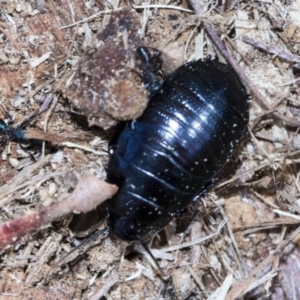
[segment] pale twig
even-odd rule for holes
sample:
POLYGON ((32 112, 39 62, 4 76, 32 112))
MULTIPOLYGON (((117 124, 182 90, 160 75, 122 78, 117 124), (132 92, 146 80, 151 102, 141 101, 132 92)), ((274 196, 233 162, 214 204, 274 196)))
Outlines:
POLYGON ((283 252, 291 241, 300 233, 300 227, 299 227, 291 234, 281 243, 277 247, 274 251, 255 268, 251 272, 246 279, 237 282, 232 288, 226 296, 225 300, 236 299, 240 297, 250 290, 274 276, 271 273, 270 276, 264 277, 266 275, 262 273, 265 272, 266 268, 270 266, 276 257, 279 257, 283 252))
POLYGON ((42 226, 52 222, 64 216, 73 212, 77 213, 82 212, 84 213, 93 210, 107 199, 112 197, 118 189, 115 185, 111 185, 93 176, 88 176, 81 179, 78 183, 75 189, 71 195, 65 199, 59 202, 57 202, 36 212, 18 217, 13 220, 0 224, 0 249, 13 244, 22 237, 27 234, 38 229, 42 226))
POLYGON ((117 9, 111 10, 107 10, 99 12, 89 17, 74 23, 61 27, 60 29, 65 29, 73 27, 79 24, 81 24, 92 20, 95 19, 101 15, 106 13, 110 13, 121 10, 124 8, 119 8, 117 9))
POLYGON ((158 4, 156 5, 149 5, 137 6, 133 6, 134 9, 140 9, 153 8, 170 9, 178 10, 186 12, 191 12, 192 14, 193 10, 185 9, 181 7, 172 5, 164 5, 158 4))
MULTIPOLYGON (((47 131, 47 127, 49 119, 58 101, 58 96, 56 96, 54 101, 53 102, 51 107, 46 115, 44 123, 44 129, 45 133, 47 131)), ((43 141, 42 150, 42 157, 44 157, 45 153, 45 141, 43 141)))
POLYGON ((88 299, 91 300, 97 300, 103 297, 109 290, 109 289, 119 281, 119 277, 118 274, 113 273, 110 277, 106 279, 106 283, 94 294, 88 299))
MULTIPOLYGON (((216 32, 212 24, 202 19, 205 30, 210 39, 217 49, 231 66, 235 71, 244 85, 248 88, 251 93, 258 101, 261 106, 265 109, 271 110, 273 109, 266 99, 258 90, 253 83, 249 80, 245 74, 241 69, 238 64, 227 49, 225 45, 219 37, 216 32)), ((278 112, 274 110, 273 115, 279 119, 283 121, 288 125, 295 127, 300 127, 300 122, 299 118, 285 116, 278 112)), ((199 18, 203 18, 203 13, 202 8, 200 2, 195 0, 188 0, 194 9, 199 18)))
POLYGON ((220 234, 221 229, 223 228, 227 221, 227 219, 224 219, 219 225, 217 231, 214 233, 205 237, 194 240, 194 241, 183 243, 182 244, 166 248, 161 249, 161 251, 165 252, 169 252, 181 249, 192 246, 193 245, 203 243, 212 238, 220 234))
POLYGON ((268 53, 274 55, 287 61, 292 62, 298 64, 300 64, 300 57, 299 55, 295 55, 279 49, 274 45, 269 45, 264 43, 260 41, 256 41, 252 38, 248 36, 243 36, 242 39, 242 41, 252 46, 268 53))
POLYGON ((300 221, 300 216, 286 212, 276 209, 272 210, 279 215, 282 216, 286 217, 290 217, 300 221))
POLYGON ((70 142, 63 142, 62 145, 70 148, 75 148, 89 152, 93 153, 97 155, 103 155, 107 154, 107 152, 101 151, 97 151, 93 149, 92 148, 77 144, 70 142))

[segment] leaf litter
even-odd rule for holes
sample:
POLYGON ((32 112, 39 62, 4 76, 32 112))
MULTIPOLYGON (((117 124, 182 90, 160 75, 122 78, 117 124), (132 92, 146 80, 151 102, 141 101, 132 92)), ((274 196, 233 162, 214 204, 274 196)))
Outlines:
MULTIPOLYGON (((174 299, 222 299, 253 298, 290 299, 299 297, 299 222, 300 202, 298 129, 299 123, 299 70, 297 64, 300 53, 300 8, 298 2, 261 1, 253 2, 224 1, 221 5, 210 1, 182 3, 172 1, 167 3, 133 1, 134 8, 128 9, 125 2, 62 1, 50 1, 3 1, 0 28, 0 102, 17 124, 39 108, 50 93, 57 99, 51 108, 39 115, 36 122, 27 127, 28 138, 37 138, 43 141, 44 150, 32 149, 38 162, 33 162, 28 153, 22 152, 18 144, 11 142, 1 150, 0 173, 1 210, 0 215, 2 225, 35 215, 61 203, 76 191, 77 184, 86 176, 93 176, 93 180, 104 180, 108 157, 107 144, 112 132, 91 125, 100 125, 106 129, 125 116, 118 113, 125 103, 118 102, 123 89, 115 89, 116 93, 110 103, 109 91, 102 89, 99 94, 104 93, 108 109, 94 105, 89 87, 78 87, 78 70, 96 67, 97 63, 86 59, 92 55, 103 59, 102 51, 120 58, 113 75, 107 80, 105 70, 95 73, 95 82, 103 80, 109 88, 119 85, 122 79, 128 85, 137 84, 129 91, 147 101, 147 94, 141 87, 139 71, 135 72, 135 50, 140 43, 163 51, 163 71, 167 74, 187 60, 209 56, 230 62, 232 57, 244 77, 244 83, 254 97, 250 100, 251 116, 248 134, 237 153, 214 182, 212 187, 182 219, 175 220, 153 239, 152 246, 162 268, 170 274, 172 288, 161 281, 148 256, 138 249, 132 252, 127 244, 109 235, 94 241, 91 245, 79 250, 78 259, 68 267, 55 265, 61 258, 81 241, 68 228, 72 215, 66 215, 50 224, 35 225, 29 230, 33 233, 10 238, 9 246, 1 249, 1 299, 21 298, 48 299, 174 299), (130 32, 110 28, 110 15, 118 13, 134 15, 130 32), (131 73, 132 79, 126 81, 126 72, 131 73), (123 49, 126 44, 130 50, 124 55, 123 49), (171 256, 162 255, 167 247, 171 256), (112 42, 104 36, 113 36, 112 42), (214 34, 220 39, 212 41, 214 34), (222 43, 230 57, 222 49, 222 43)), ((141 101, 141 106, 131 105, 140 114, 146 104, 141 101)), ((125 118, 136 117, 135 113, 126 113, 125 118)), ((86 199, 93 198, 86 190, 86 199)), ((1 234, 2 243, 6 236, 1 234)), ((131 93, 125 99, 131 99, 131 93)))

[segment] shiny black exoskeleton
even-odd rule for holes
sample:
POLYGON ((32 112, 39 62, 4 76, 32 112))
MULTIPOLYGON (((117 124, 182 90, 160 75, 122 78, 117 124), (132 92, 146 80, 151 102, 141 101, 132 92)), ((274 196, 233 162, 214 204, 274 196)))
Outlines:
POLYGON ((15 128, 5 123, 4 120, 0 119, 0 132, 2 135, 2 137, 0 141, 0 148, 4 146, 8 141, 14 141, 18 143, 24 143, 29 141, 24 137, 24 130, 21 128, 15 128))
POLYGON ((107 181, 118 185, 119 189, 116 195, 108 201, 108 224, 116 236, 124 240, 131 241, 140 240, 153 233, 160 230, 169 223, 173 216, 184 209, 199 195, 204 191, 205 187, 224 165, 230 155, 236 148, 238 143, 245 133, 249 117, 248 95, 236 74, 231 68, 217 61, 202 61, 198 60, 184 65, 175 70, 164 82, 160 88, 150 100, 149 105, 141 117, 127 124, 119 136, 110 157, 107 173, 107 181))
MULTIPOLYGON (((13 141, 19 144, 21 148, 22 149, 26 152, 29 153, 30 157, 35 161, 36 160, 32 154, 27 149, 22 146, 22 144, 31 144, 37 147, 40 143, 40 141, 38 140, 32 140, 25 137, 25 129, 24 129, 28 124, 31 119, 30 117, 29 120, 27 120, 19 126, 17 127, 13 127, 12 124, 14 122, 10 121, 9 123, 5 123, 4 119, 0 119, 0 151, 9 141, 13 141)), ((9 117, 10 119, 10 116, 6 113, 9 117)))
POLYGON ((139 67, 142 73, 143 82, 145 86, 149 93, 150 98, 158 91, 161 86, 163 82, 163 78, 161 72, 161 63, 162 65, 161 57, 162 55, 160 51, 154 48, 139 47, 137 50, 137 57, 140 62, 139 67))

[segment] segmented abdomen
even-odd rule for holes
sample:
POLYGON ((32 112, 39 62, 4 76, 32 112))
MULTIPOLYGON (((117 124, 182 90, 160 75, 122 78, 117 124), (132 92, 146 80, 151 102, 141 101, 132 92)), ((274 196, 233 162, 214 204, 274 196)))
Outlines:
POLYGON ((120 189, 114 198, 110 200, 109 209, 109 224, 116 235, 125 240, 137 240, 162 228, 168 223, 174 214, 188 206, 195 196, 199 195, 207 184, 221 169, 245 132, 248 121, 248 104, 246 91, 233 71, 226 66, 216 61, 196 61, 180 67, 166 79, 159 91, 151 99, 149 105, 141 117, 127 125, 119 136, 115 151, 111 157, 108 169, 108 181, 119 185, 120 189))

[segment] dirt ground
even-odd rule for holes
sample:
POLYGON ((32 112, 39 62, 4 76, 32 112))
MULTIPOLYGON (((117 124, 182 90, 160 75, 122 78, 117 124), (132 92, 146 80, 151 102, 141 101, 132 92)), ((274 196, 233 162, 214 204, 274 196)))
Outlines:
MULTIPOLYGON (((0 299, 159 299, 300 299, 300 258, 299 241, 300 183, 299 179, 300 141, 298 130, 300 123, 299 83, 300 65, 300 1, 191 1, 170 1, 166 2, 69 0, 65 1, 43 0, 22 1, 2 0, 0 4, 0 117, 7 123, 13 119, 15 129, 24 124, 26 138, 38 138, 27 151, 5 134, 0 142, 1 149, 0 172, 0 250, 0 299), (139 66, 134 58, 137 47, 142 45, 158 49, 163 53, 163 71, 166 75, 185 62, 210 57, 231 64, 228 54, 239 67, 239 74, 250 95, 250 120, 248 132, 239 149, 213 183, 212 188, 195 203, 182 218, 173 220, 165 229, 153 238, 151 248, 161 267, 170 278, 164 281, 150 257, 140 245, 129 245, 108 234, 102 235, 66 258, 64 256, 87 237, 96 227, 78 228, 85 225, 85 221, 77 216, 71 224, 73 215, 57 208, 58 203, 77 193, 75 188, 79 180, 89 175, 105 180, 108 157, 108 143, 113 133, 113 126, 121 120, 133 119, 140 115, 147 104, 148 96, 137 70, 139 66), (62 213, 49 224, 49 209, 54 207, 62 213), (87 83, 80 77, 83 72, 90 79, 87 83), (220 42, 226 50, 219 49, 220 42), (97 106, 95 99, 102 99, 97 106)), ((102 212, 93 211, 87 218, 99 229, 106 227, 102 212)), ((83 198, 87 201, 94 196, 90 188, 85 188, 83 198)))

